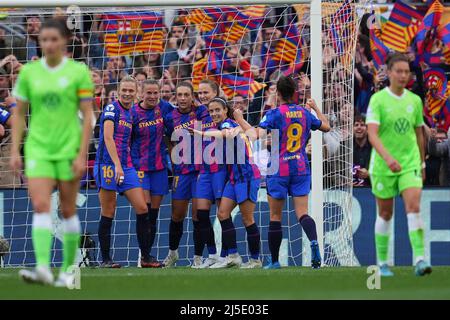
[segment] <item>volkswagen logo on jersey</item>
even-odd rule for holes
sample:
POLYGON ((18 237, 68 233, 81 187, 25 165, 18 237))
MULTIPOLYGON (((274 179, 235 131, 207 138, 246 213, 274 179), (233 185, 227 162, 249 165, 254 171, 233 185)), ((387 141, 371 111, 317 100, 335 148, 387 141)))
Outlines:
POLYGON ((48 108, 52 108, 52 109, 56 107, 60 104, 60 99, 58 95, 51 92, 50 92, 43 95, 42 100, 43 104, 48 108))
POLYGON ((408 130, 410 125, 409 121, 405 118, 400 118, 395 121, 394 126, 395 131, 399 134, 405 134, 408 130))

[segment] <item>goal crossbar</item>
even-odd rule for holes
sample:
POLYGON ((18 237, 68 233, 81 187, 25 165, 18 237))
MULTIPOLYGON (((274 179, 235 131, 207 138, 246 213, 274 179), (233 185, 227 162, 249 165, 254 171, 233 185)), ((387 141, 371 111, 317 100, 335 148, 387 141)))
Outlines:
MULTIPOLYGON (((0 7, 44 7, 67 6, 73 5, 90 7, 95 6, 105 6, 109 7, 114 6, 135 6, 158 7, 166 7, 170 6, 177 7, 185 7, 190 5, 194 6, 209 6, 232 5, 246 5, 267 4, 267 1, 259 0, 245 0, 241 1, 221 0, 197 0, 193 1, 173 0, 158 1, 138 0, 90 0, 51 0, 44 2, 32 0, 17 0, 12 3, 4 3, 0 4, 0 7)), ((309 4, 311 0, 270 0, 268 4, 309 4)))

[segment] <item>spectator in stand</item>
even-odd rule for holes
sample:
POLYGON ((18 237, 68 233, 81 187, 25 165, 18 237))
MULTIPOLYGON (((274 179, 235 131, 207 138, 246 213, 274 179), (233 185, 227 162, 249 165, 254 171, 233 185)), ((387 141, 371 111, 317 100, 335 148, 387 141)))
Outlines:
POLYGON ((147 75, 144 71, 140 70, 139 70, 134 73, 134 77, 137 83, 138 90, 137 91, 137 97, 136 95, 137 102, 141 101, 142 99, 142 83, 147 79, 147 75))
POLYGON ((247 98, 242 95, 238 94, 234 96, 232 100, 232 109, 234 110, 238 109, 242 111, 244 118, 247 122, 249 117, 248 112, 249 103, 248 98, 247 98))
POLYGON ((41 55, 41 50, 38 43, 38 37, 41 26, 41 18, 36 15, 32 15, 25 18, 26 27, 27 35, 26 41, 27 55, 27 61, 34 60, 41 55))
POLYGON ((161 97, 162 99, 167 101, 172 102, 174 101, 174 92, 172 89, 170 84, 166 82, 162 82, 164 83, 161 86, 161 97))
POLYGON ((354 93, 355 97, 355 107, 356 105, 358 110, 355 110, 364 116, 366 112, 370 98, 373 93, 373 65, 371 61, 370 45, 370 41, 368 37, 364 35, 359 35, 357 45, 356 43, 355 64, 355 69, 354 73, 355 77, 354 93))
POLYGON ((99 70, 95 68, 91 68, 91 75, 93 80, 94 86, 94 94, 95 104, 94 113, 97 119, 101 113, 105 98, 105 91, 104 86, 102 80, 102 72, 99 70))
POLYGON ((367 126, 365 122, 365 118, 363 116, 357 115, 354 120, 354 124, 353 131, 354 135, 353 146, 353 182, 354 186, 369 186, 370 184, 369 176, 368 171, 370 156, 372 148, 368 140, 367 126))
POLYGON ((306 102, 311 96, 311 82, 308 76, 308 75, 303 72, 300 72, 298 79, 298 103, 301 104, 306 104, 306 102))
POLYGON ((127 74, 126 70, 125 72, 126 64, 125 60, 123 56, 115 56, 109 58, 107 63, 107 67, 106 70, 109 78, 108 83, 112 84, 116 84, 119 83, 122 78, 127 75, 127 74))
POLYGON ((19 36, 14 36, 6 33, 5 28, 4 30, 0 24, 0 59, 4 59, 6 57, 10 55, 15 55, 20 62, 26 62, 27 58, 26 45, 25 39, 19 36))
POLYGON ((440 158, 439 176, 439 185, 444 186, 450 186, 450 140, 447 135, 450 134, 450 128, 448 133, 442 130, 437 130, 431 129, 430 138, 428 144, 428 148, 430 155, 436 157, 440 158))
POLYGON ((191 66, 181 61, 172 61, 169 66, 169 68, 164 71, 162 79, 171 86, 171 90, 174 91, 176 87, 179 82, 187 81, 191 81, 191 66))
POLYGON ((148 52, 136 57, 135 61, 134 62, 134 67, 137 68, 142 68, 143 71, 147 74, 147 78, 152 79, 157 79, 161 78, 161 55, 158 53, 152 52, 148 52))
POLYGON ((0 103, 4 103, 6 98, 9 96, 10 88, 11 88, 10 83, 9 77, 7 73, 4 69, 0 67, 0 103))
POLYGON ((171 25, 171 30, 168 36, 168 40, 166 46, 165 51, 162 57, 162 66, 164 70, 168 68, 171 62, 180 60, 186 57, 190 52, 189 40, 188 36, 187 27, 182 21, 176 21, 171 25))

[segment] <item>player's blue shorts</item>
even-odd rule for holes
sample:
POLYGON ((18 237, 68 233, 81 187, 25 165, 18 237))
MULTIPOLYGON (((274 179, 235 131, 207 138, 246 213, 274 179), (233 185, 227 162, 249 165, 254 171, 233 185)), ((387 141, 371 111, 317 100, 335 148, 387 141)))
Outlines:
POLYGON ((102 189, 111 191, 115 191, 121 194, 131 189, 137 188, 141 188, 137 172, 134 168, 123 168, 124 174, 124 181, 119 185, 116 184, 115 177, 115 166, 108 164, 94 164, 94 176, 97 186, 98 190, 102 189))
POLYGON ((275 176, 271 176, 267 177, 267 192, 272 198, 279 199, 286 199, 288 194, 294 197, 304 196, 308 195, 311 189, 311 175, 300 175, 298 176, 289 176, 285 177, 275 176))
POLYGON ((198 199, 207 199, 213 202, 217 199, 221 199, 227 179, 227 170, 226 169, 213 173, 199 173, 197 180, 196 193, 194 197, 198 199))
POLYGON ((196 193, 196 188, 198 172, 191 172, 193 173, 176 175, 173 178, 172 195, 172 199, 177 200, 189 200, 193 198, 196 193))
POLYGON ((244 203, 247 199, 255 203, 257 202, 258 192, 260 185, 260 179, 254 179, 250 181, 238 182, 233 184, 229 181, 226 183, 224 191, 222 196, 233 200, 239 204, 244 203))
POLYGON ((149 191, 151 195, 164 195, 168 194, 169 189, 168 182, 168 170, 166 169, 156 171, 139 171, 137 172, 139 180, 143 189, 149 191))

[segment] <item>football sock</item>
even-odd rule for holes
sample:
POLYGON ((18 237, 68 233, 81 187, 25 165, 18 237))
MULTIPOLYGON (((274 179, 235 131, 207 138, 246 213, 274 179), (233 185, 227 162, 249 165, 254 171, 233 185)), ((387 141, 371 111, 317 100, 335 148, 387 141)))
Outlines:
POLYGON ((252 259, 259 259, 260 249, 260 235, 259 230, 256 224, 257 223, 255 223, 251 225, 246 227, 247 235, 247 240, 249 248, 249 251, 252 259))
POLYGON ((202 240, 202 236, 200 226, 200 222, 198 221, 193 220, 193 231, 194 251, 194 255, 198 256, 202 256, 203 255, 204 243, 202 240))
POLYGON ((408 225, 409 237, 414 257, 416 264, 420 260, 424 259, 424 230, 423 222, 419 213, 408 213, 407 215, 408 225))
POLYGON ((148 259, 150 255, 150 224, 148 214, 148 212, 147 212, 143 214, 137 214, 136 217, 136 232, 138 243, 141 253, 142 258, 144 259, 148 259))
POLYGON ((199 226, 203 243, 207 245, 209 255, 213 255, 217 253, 215 242, 215 238, 214 231, 212 227, 209 215, 210 214, 209 210, 199 210, 198 209, 197 214, 199 221, 199 226))
POLYGON ((49 267, 51 258, 52 234, 52 222, 50 213, 34 213, 32 223, 32 241, 34 249, 36 261, 37 266, 49 267))
POLYGON ((174 251, 178 249, 181 238, 183 234, 183 222, 185 221, 176 222, 171 219, 169 227, 169 249, 174 251))
POLYGON ((316 226, 314 221, 313 218, 306 214, 307 215, 303 215, 299 220, 299 224, 300 223, 307 236, 309 240, 310 241, 317 240, 316 226))
POLYGON ((269 247, 271 254, 272 259, 272 263, 278 262, 279 258, 279 250, 281 245, 282 239, 282 231, 281 222, 279 221, 270 221, 269 225, 268 238, 269 247))
POLYGON ((71 267, 74 263, 75 258, 80 241, 80 222, 77 214, 67 219, 64 219, 62 223, 64 235, 63 236, 63 260, 62 271, 67 272, 69 267, 71 267))
POLYGON ((150 204, 148 204, 149 217, 150 233, 150 238, 149 243, 150 247, 150 251, 153 246, 156 235, 157 229, 157 218, 159 213, 159 209, 157 208, 152 208, 151 209, 150 204))
POLYGON ((233 254, 237 253, 236 235, 236 231, 233 223, 231 217, 230 218, 220 221, 222 229, 222 241, 225 245, 227 249, 227 254, 233 254))
POLYGON ((106 262, 111 260, 110 255, 110 249, 111 231, 112 223, 113 219, 108 217, 102 216, 101 217, 98 230, 98 234, 100 246, 101 253, 103 262, 106 262))
POLYGON ((386 264, 388 261, 388 253, 389 245, 390 229, 391 221, 387 221, 381 217, 377 216, 375 224, 375 240, 377 259, 379 265, 386 264))

